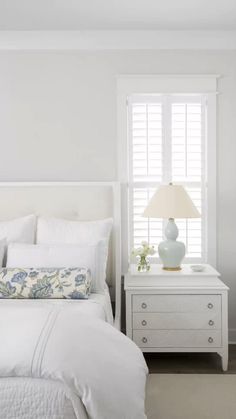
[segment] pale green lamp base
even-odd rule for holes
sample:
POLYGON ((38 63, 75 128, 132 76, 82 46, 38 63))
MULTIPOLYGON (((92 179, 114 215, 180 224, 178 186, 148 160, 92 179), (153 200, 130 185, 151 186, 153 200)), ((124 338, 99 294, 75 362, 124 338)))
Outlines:
POLYGON ((174 219, 169 219, 168 223, 165 230, 166 240, 160 243, 158 247, 159 256, 163 263, 163 269, 169 271, 177 271, 181 270, 181 263, 185 255, 185 247, 184 243, 177 241, 176 240, 178 236, 178 229, 175 223, 174 219))

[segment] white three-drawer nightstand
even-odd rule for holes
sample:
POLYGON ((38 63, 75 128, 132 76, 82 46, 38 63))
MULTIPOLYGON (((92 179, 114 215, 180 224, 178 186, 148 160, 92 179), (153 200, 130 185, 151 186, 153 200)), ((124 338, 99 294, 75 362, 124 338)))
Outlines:
POLYGON ((219 278, 220 274, 209 265, 205 265, 204 272, 192 272, 190 265, 183 265, 181 271, 171 272, 163 270, 161 265, 152 265, 150 271, 146 273, 138 273, 136 265, 131 265, 130 270, 125 276, 126 306, 126 334, 145 352, 216 352, 222 357, 222 370, 227 371, 228 361, 228 288, 219 278))

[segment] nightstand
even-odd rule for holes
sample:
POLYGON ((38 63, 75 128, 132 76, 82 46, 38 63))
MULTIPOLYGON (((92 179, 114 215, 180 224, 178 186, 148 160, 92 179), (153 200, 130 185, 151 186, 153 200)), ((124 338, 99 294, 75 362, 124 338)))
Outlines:
POLYGON ((150 271, 145 273, 138 273, 136 265, 131 265, 129 272, 125 276, 126 308, 126 333, 140 348, 144 352, 216 352, 222 357, 222 369, 226 372, 228 365, 228 287, 219 279, 220 275, 212 266, 206 264, 203 272, 193 272, 189 265, 183 265, 181 271, 172 272, 163 270, 161 265, 152 265, 150 271))

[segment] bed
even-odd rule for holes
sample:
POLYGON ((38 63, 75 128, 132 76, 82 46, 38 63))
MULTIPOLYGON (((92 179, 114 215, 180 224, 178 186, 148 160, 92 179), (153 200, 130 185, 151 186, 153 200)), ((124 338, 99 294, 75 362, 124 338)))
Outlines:
POLYGON ((120 255, 120 207, 119 184, 111 182, 71 183, 22 183, 0 184, 0 219, 5 220, 31 213, 77 220, 97 220, 109 217, 113 217, 113 225, 108 255, 107 282, 103 292, 91 292, 88 299, 0 299, 0 419, 41 419, 45 418, 66 419, 146 419, 144 410, 145 388, 147 369, 142 353, 136 345, 119 331, 120 325, 121 288, 120 255), (115 300, 115 320, 112 313, 111 299, 115 300))

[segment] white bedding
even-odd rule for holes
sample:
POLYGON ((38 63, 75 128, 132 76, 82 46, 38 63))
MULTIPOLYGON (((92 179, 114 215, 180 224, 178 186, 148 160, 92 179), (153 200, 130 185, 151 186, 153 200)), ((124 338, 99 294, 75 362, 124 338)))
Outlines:
POLYGON ((17 378, 12 377, 10 378, 0 378, 0 419, 78 419, 87 419, 88 417, 80 398, 76 397, 65 384, 56 381, 33 378, 25 378, 27 377, 17 378))
POLYGON ((111 306, 107 292, 105 296, 92 294, 88 301, 54 300, 23 301, 7 300, 0 301, 0 328, 1 334, 0 359, 0 419, 44 419, 48 418, 63 419, 84 419, 88 417, 92 419, 144 419, 144 398, 147 369, 140 350, 127 338, 103 320, 112 321, 111 306))
POLYGON ((103 320, 108 323, 113 324, 113 316, 111 302, 108 287, 106 287, 104 294, 91 293, 88 300, 68 299, 44 299, 46 300, 38 299, 33 300, 31 299, 21 299, 23 300, 6 299, 0 300, 0 304, 4 305, 6 307, 8 306, 13 308, 17 306, 25 306, 29 307, 44 306, 49 306, 62 307, 68 305, 72 305, 77 310, 78 314, 80 313, 84 314, 88 316, 92 316, 103 320))
POLYGON ((102 310, 103 314, 103 320, 104 320, 112 325, 114 320, 113 317, 111 302, 108 287, 107 288, 104 295, 102 294, 98 294, 92 293, 87 301, 89 303, 94 304, 100 306, 99 312, 100 310, 100 314, 99 318, 102 314, 101 313, 102 310))

